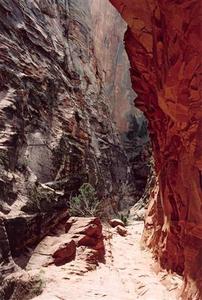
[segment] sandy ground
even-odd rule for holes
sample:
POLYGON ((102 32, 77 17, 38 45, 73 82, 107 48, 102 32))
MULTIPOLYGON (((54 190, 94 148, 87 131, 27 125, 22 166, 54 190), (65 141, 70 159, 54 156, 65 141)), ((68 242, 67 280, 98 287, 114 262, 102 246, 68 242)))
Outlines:
POLYGON ((85 263, 79 261, 67 264, 60 267, 51 266, 40 270, 44 283, 44 291, 40 296, 33 298, 36 300, 55 300, 59 299, 64 300, 89 300, 93 299, 96 300, 100 299, 111 300, 133 300, 137 299, 148 300, 172 300, 177 299, 182 282, 180 277, 176 275, 170 275, 163 272, 155 273, 155 264, 150 253, 146 251, 141 250, 140 243, 141 233, 143 229, 143 222, 136 221, 127 227, 128 233, 127 237, 122 237, 116 233, 111 229, 107 229, 106 236, 112 236, 105 241, 107 251, 105 264, 101 264, 93 271, 86 272, 85 267, 85 263))

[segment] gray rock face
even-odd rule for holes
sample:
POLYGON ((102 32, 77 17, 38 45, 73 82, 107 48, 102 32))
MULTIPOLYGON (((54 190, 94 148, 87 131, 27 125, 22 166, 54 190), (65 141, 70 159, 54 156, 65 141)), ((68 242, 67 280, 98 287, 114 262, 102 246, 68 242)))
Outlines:
POLYGON ((0 211, 2 219, 0 226, 1 249, 0 264, 11 262, 13 269, 14 265, 11 257, 27 245, 35 242, 43 237, 54 224, 64 217, 64 210, 68 205, 68 200, 71 195, 77 192, 82 183, 88 181, 97 189, 99 198, 105 199, 106 212, 117 211, 127 191, 127 184, 135 191, 135 185, 131 178, 131 169, 117 129, 112 119, 112 109, 110 96, 106 92, 106 78, 95 53, 97 39, 93 30, 94 19, 90 2, 81 0, 67 1, 45 0, 26 1, 2 0, 0 4, 0 137, 0 211))
POLYGON ((45 210, 64 206, 70 193, 76 191, 83 181, 89 181, 96 186, 102 196, 108 196, 118 192, 116 187, 127 178, 126 157, 120 144, 120 140, 116 128, 112 121, 109 107, 110 99, 105 99, 103 79, 97 68, 97 61, 93 51, 94 47, 91 29, 91 17, 89 7, 82 1, 61 2, 35 1, 25 1, 16 5, 14 1, 7 4, 4 0, 1 5, 1 38, 2 46, 1 67, 1 122, 2 126, 1 143, 2 190, 4 191, 2 199, 2 210, 9 213, 10 208, 28 212, 45 210))

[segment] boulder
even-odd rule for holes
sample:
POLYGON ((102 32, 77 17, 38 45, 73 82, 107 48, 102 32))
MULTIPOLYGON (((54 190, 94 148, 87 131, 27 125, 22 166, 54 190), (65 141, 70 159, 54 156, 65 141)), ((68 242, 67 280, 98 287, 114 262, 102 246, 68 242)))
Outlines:
POLYGON ((125 227, 125 226, 124 222, 119 219, 113 219, 109 221, 109 224, 114 228, 118 226, 119 225, 125 227))
POLYGON ((117 233, 122 236, 126 236, 127 235, 127 231, 126 228, 122 227, 124 226, 118 225, 116 228, 117 233))
POLYGON ((59 265, 67 263, 75 259, 76 253, 76 242, 67 234, 63 234, 59 236, 48 236, 43 239, 37 246, 34 251, 28 263, 26 268, 27 270, 39 268, 40 266, 45 267, 46 267, 51 264, 59 265))
POLYGON ((75 259, 76 253, 76 244, 74 240, 69 240, 69 241, 61 243, 62 244, 56 245, 55 249, 56 249, 52 256, 54 260, 55 265, 59 265, 70 262, 71 261, 74 259, 75 259))

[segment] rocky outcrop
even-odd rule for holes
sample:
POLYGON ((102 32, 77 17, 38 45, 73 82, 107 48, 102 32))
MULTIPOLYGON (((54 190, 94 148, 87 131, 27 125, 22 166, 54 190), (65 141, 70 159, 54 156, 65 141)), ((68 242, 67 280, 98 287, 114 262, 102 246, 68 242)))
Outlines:
POLYGON ((90 263, 96 263, 96 265, 99 261, 103 262, 104 260, 105 251, 104 238, 102 231, 102 226, 101 222, 99 218, 91 217, 93 218, 82 218, 76 217, 78 218, 71 218, 67 221, 66 226, 66 231, 71 237, 71 234, 76 243, 77 247, 87 247, 87 256, 85 250, 84 256, 84 260, 85 260, 90 263))
MULTIPOLYGON (((105 262, 105 244, 104 239, 107 239, 108 231, 103 227, 99 218, 95 217, 88 218, 78 217, 73 217, 66 220, 62 220, 50 233, 37 244, 31 246, 26 251, 22 251, 18 257, 15 257, 15 262, 24 269, 23 270, 19 268, 10 274, 1 282, 0 291, 0 300, 6 300, 35 299, 35 297, 41 294, 45 288, 51 282, 58 278, 58 274, 62 275, 62 279, 70 279, 70 277, 81 276, 88 272, 96 269, 101 263, 105 262)), ((51 291, 52 297, 55 293, 51 291)), ((66 281, 64 286, 68 286, 66 281)), ((50 297, 44 298, 49 299, 50 297)))
POLYGON ((138 94, 135 104, 144 111, 149 121, 149 129, 153 147, 156 169, 159 181, 159 191, 150 203, 146 221, 145 234, 146 243, 153 249, 162 266, 185 276, 186 285, 183 294, 183 299, 200 299, 202 295, 202 285, 201 281, 202 271, 202 206, 201 173, 202 169, 201 150, 201 98, 200 93, 201 31, 200 19, 201 1, 167 1, 111 0, 111 2, 119 11, 128 24, 128 29, 125 35, 125 42, 131 65, 131 75, 133 87, 138 94))
POLYGON ((61 266, 74 261, 85 265, 86 270, 97 265, 100 262, 104 261, 105 252, 104 237, 102 231, 102 225, 100 219, 94 218, 72 217, 66 222, 62 222, 55 228, 54 233, 48 235, 35 247, 29 252, 32 254, 25 259, 21 256, 21 261, 24 259, 25 265, 27 271, 30 271, 42 268, 46 268, 52 265, 61 266))

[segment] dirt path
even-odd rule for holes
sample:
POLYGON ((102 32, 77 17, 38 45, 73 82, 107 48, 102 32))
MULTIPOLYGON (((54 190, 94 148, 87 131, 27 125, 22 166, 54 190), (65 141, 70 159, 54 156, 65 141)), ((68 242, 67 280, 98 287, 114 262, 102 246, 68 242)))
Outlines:
MULTIPOLYGON (((113 233, 112 238, 106 241, 107 254, 106 255, 106 264, 102 264, 95 270, 88 272, 83 272, 81 262, 71 264, 67 264, 60 267, 51 266, 41 271, 42 275, 46 282, 43 294, 35 298, 35 300, 54 300, 58 299, 65 300, 75 299, 82 300, 92 300, 102 299, 111 300, 133 300, 137 299, 148 300, 165 300, 176 299, 180 287, 182 283, 180 278, 175 275, 171 275, 161 272, 157 275, 154 271, 154 263, 150 253, 140 249, 139 243, 143 226, 143 222, 135 222, 127 227, 128 233, 127 237, 122 237, 116 233, 113 233)), ((107 233, 110 234, 111 230, 107 233)))

